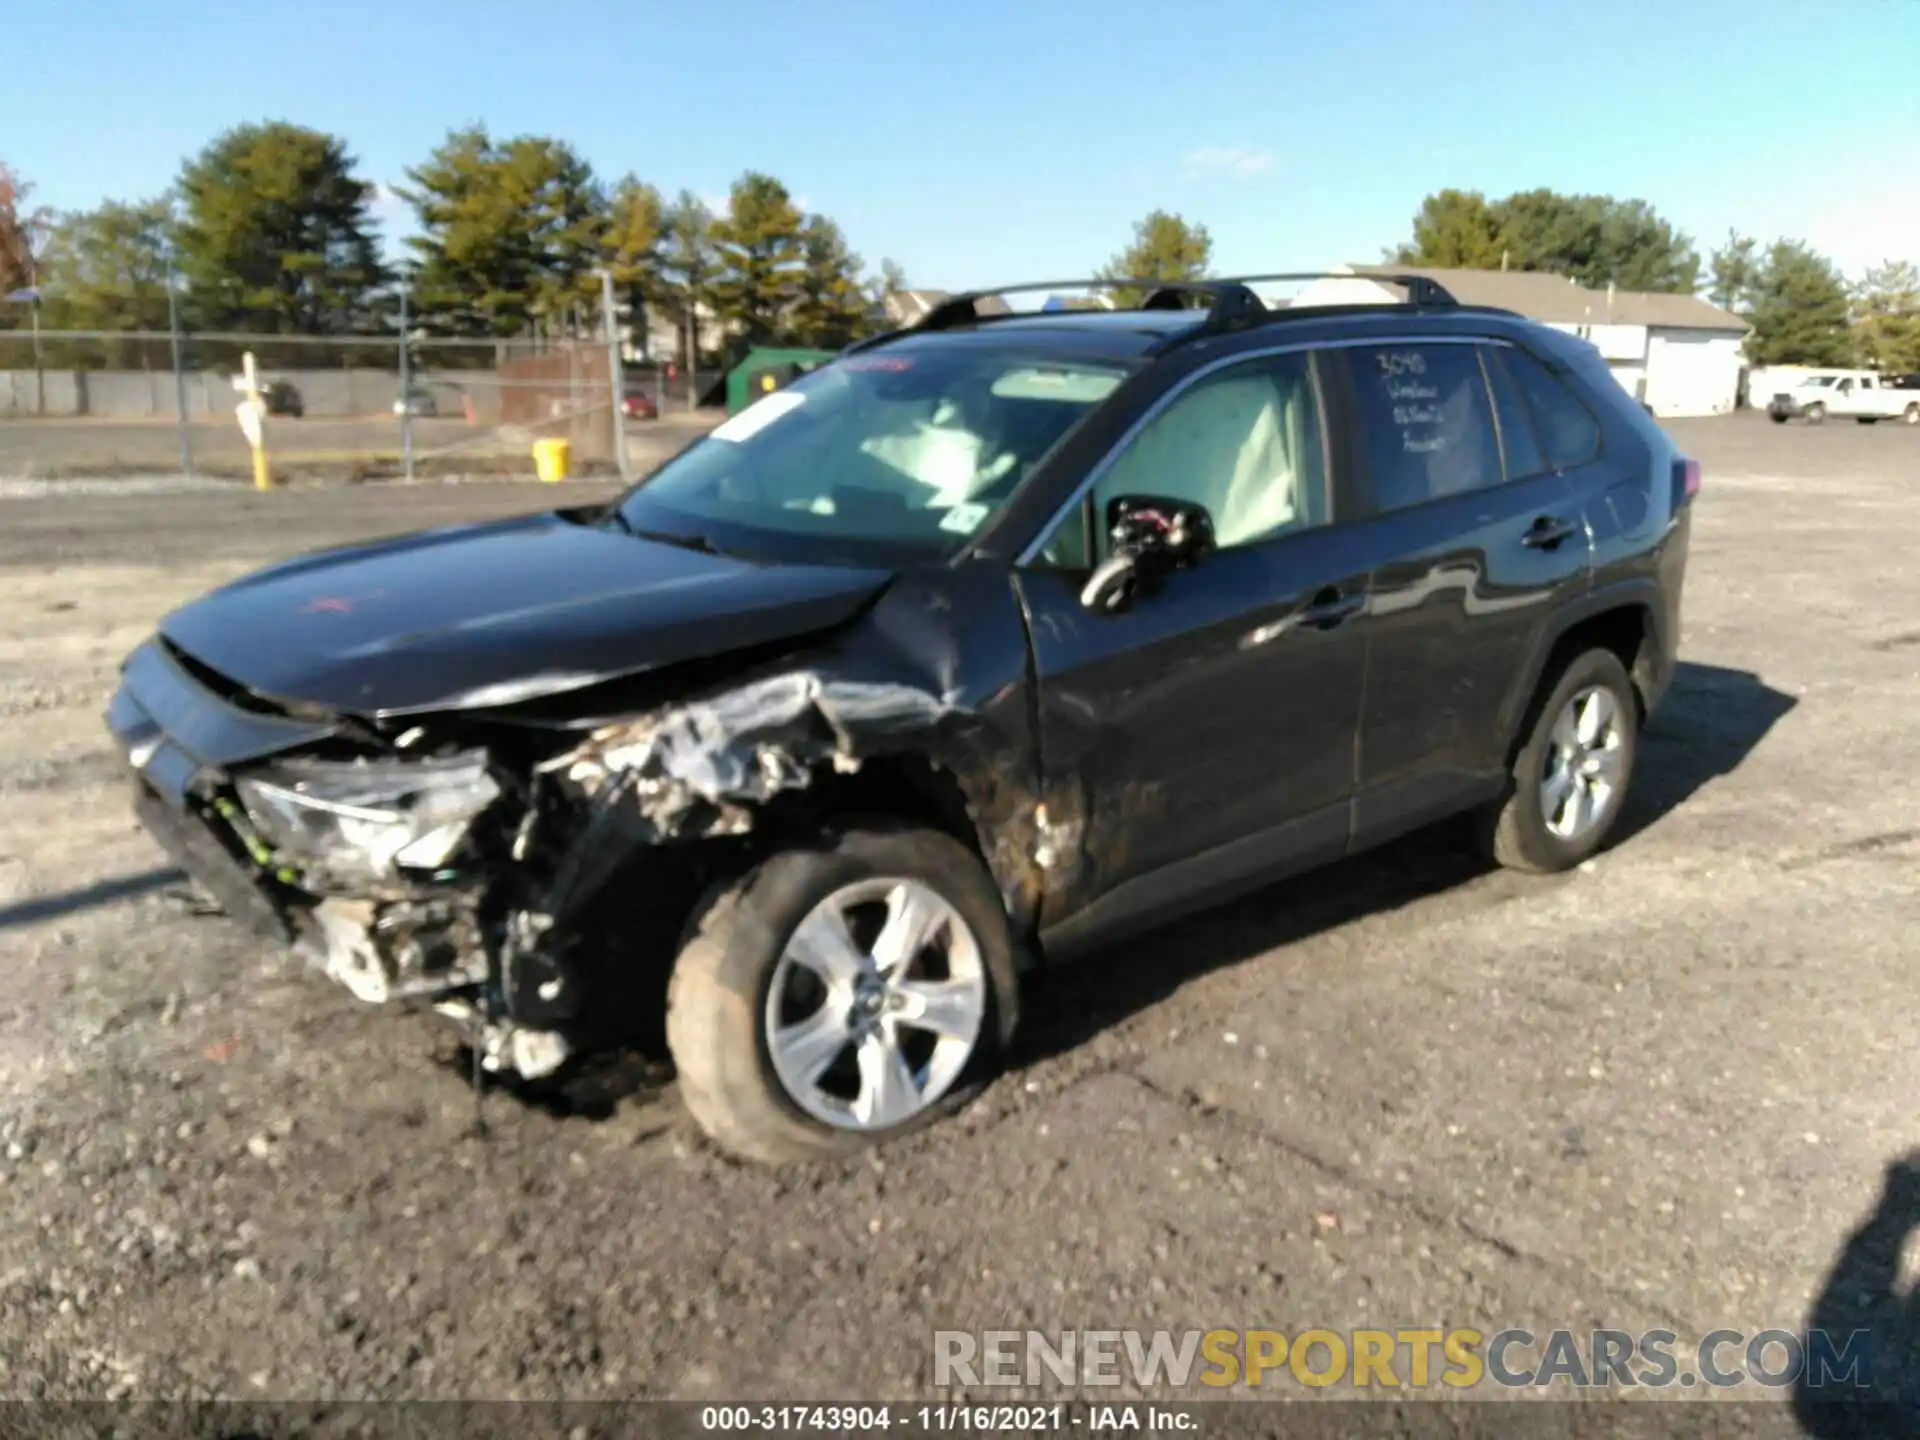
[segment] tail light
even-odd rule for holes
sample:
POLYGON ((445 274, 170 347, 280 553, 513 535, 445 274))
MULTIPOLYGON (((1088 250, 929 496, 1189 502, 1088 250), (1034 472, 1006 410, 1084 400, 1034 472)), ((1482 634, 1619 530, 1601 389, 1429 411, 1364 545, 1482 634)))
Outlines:
POLYGON ((1673 461, 1673 505, 1676 510, 1693 499, 1700 492, 1703 476, 1702 467, 1697 460, 1683 458, 1673 461))

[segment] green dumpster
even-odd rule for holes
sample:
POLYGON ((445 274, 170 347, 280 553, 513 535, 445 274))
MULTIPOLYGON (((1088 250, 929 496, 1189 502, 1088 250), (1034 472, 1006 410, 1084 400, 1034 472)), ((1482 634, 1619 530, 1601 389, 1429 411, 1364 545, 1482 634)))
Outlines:
POLYGON ((789 385, 796 379, 835 357, 836 351, 800 348, 755 347, 748 350, 743 359, 728 373, 726 383, 726 410, 729 415, 736 414, 762 396, 789 385))

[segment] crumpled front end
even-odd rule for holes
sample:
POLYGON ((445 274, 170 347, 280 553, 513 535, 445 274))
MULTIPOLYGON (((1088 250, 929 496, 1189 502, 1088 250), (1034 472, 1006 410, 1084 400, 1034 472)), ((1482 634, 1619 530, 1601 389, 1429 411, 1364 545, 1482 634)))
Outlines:
POLYGON ((293 945, 364 1002, 430 1006, 462 1024, 488 1067, 537 1078, 558 1068, 590 1029, 604 966, 603 903, 684 899, 699 867, 671 862, 711 843, 724 844, 755 829, 767 805, 933 730, 953 709, 947 700, 907 685, 836 680, 807 669, 787 670, 579 733, 485 723, 470 715, 420 716, 386 725, 326 713, 298 714, 229 683, 160 640, 141 647, 129 661, 107 719, 139 776, 138 813, 163 846, 229 914, 293 945), (663 854, 637 865, 648 846, 663 854))
MULTIPOLYGON (((372 1003, 433 1003, 464 1021, 495 1060, 514 1049, 512 1019, 497 1001, 505 929, 513 901, 500 884, 508 851, 497 831, 523 808, 524 787, 483 748, 455 746, 418 724, 395 736, 347 717, 274 705, 213 673, 160 638, 130 655, 106 719, 136 773, 135 812, 162 848, 225 912, 264 937, 290 943, 359 998, 372 1003)), ((566 1051, 555 1037, 536 1049, 555 1067, 566 1051)))

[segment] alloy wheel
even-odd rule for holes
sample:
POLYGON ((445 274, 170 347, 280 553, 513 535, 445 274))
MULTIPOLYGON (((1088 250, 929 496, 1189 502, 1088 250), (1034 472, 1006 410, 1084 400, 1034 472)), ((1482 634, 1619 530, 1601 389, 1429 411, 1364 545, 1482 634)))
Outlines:
POLYGON ((1625 717, 1620 700, 1605 686, 1591 686, 1578 691, 1562 709, 1551 730, 1544 776, 1540 785, 1541 811, 1547 830, 1563 842, 1578 843, 1607 818, 1617 801, 1626 774, 1625 717))
POLYGON ((762 1018, 766 1048, 775 1072, 789 1097, 811 1118, 836 1128, 869 1131, 895 1128, 939 1101, 965 1069, 975 1049, 987 1010, 988 980, 978 940, 954 907, 925 881, 877 876, 843 886, 824 897, 793 930, 771 978, 762 1018))

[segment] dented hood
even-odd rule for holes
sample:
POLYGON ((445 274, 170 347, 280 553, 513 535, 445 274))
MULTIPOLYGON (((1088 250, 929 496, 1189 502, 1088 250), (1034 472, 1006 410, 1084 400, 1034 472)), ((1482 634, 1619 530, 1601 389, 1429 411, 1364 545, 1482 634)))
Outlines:
POLYGON ((893 577, 886 571, 850 567, 765 564, 686 549, 549 514, 433 531, 299 558, 246 576, 173 613, 161 625, 162 634, 186 654, 260 695, 364 715, 503 705, 677 662, 807 635, 848 620, 893 577))

